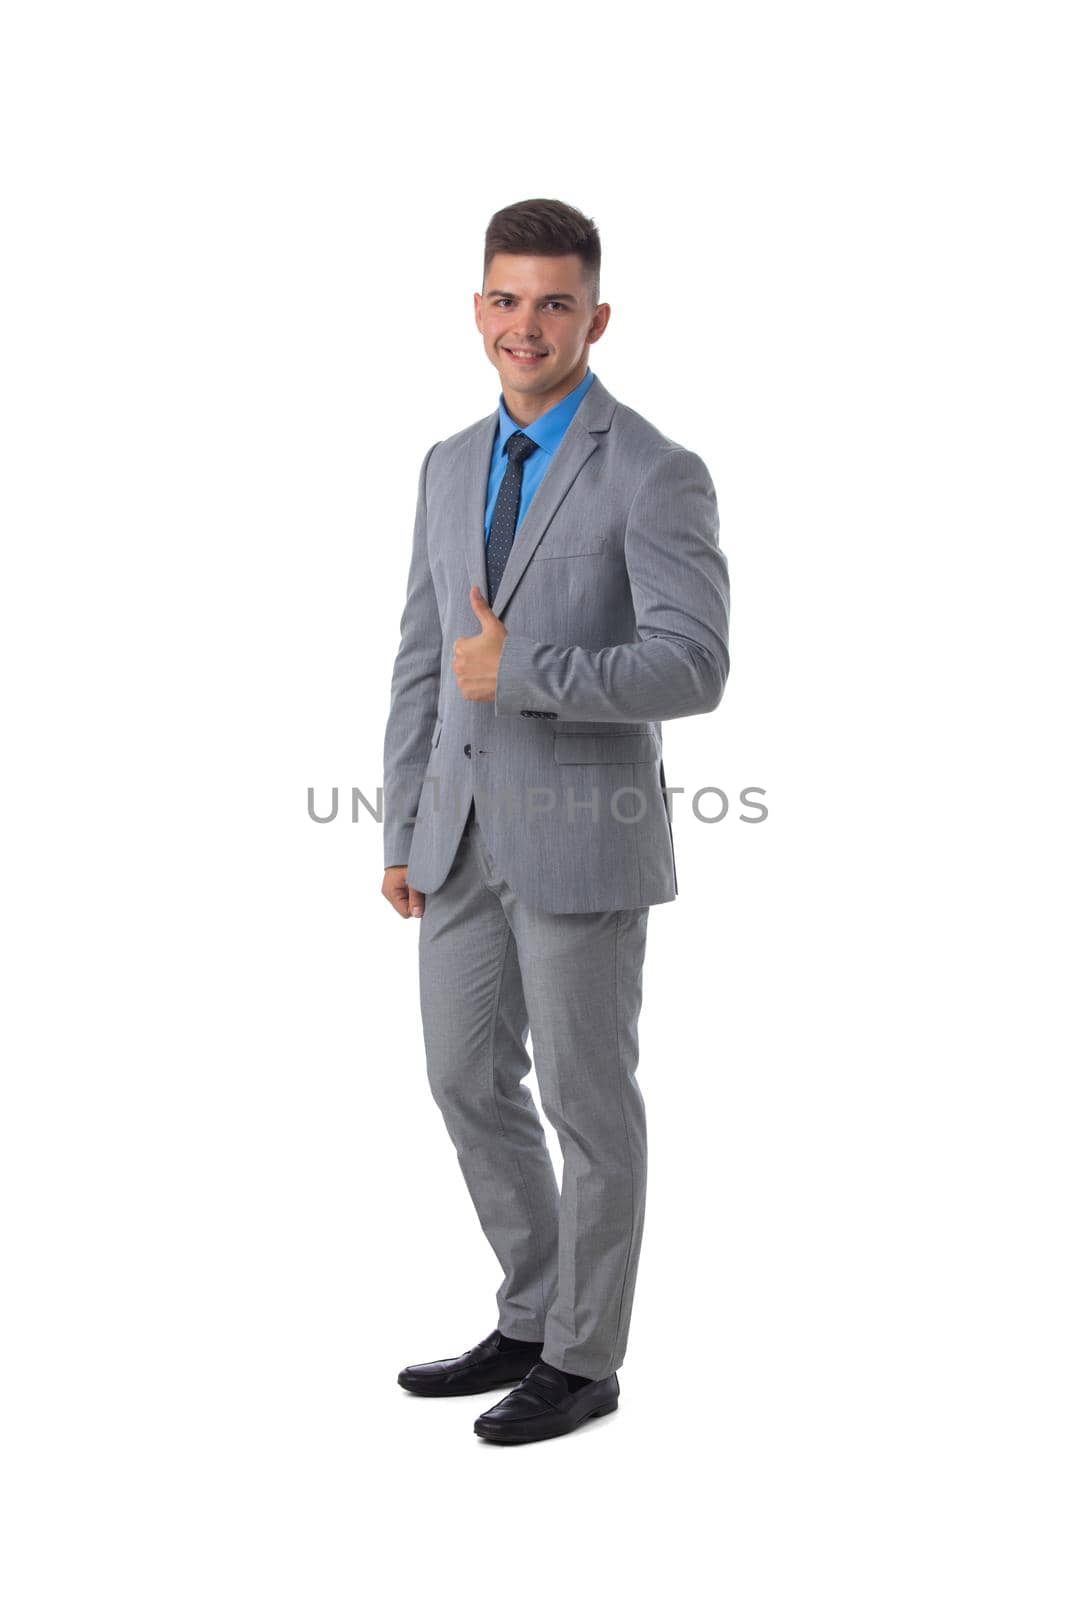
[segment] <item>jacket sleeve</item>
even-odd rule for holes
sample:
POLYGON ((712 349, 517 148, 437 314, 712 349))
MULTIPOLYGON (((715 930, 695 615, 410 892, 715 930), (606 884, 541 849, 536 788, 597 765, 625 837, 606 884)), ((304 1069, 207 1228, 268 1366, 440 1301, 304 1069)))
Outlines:
POLYGON ((527 710, 578 721, 659 721, 710 712, 721 700, 729 670, 728 631, 730 593, 727 561, 718 544, 719 523, 715 488, 707 468, 697 453, 673 444, 656 458, 634 495, 625 532, 625 554, 638 640, 597 649, 540 642, 508 632, 499 662, 495 703, 496 714, 517 714, 527 710))
POLYGON ((428 466, 435 444, 422 459, 406 598, 400 624, 400 641, 391 678, 391 703, 384 736, 383 784, 384 865, 407 864, 421 789, 430 754, 438 707, 442 633, 438 608, 428 560, 426 522, 426 483, 428 466))

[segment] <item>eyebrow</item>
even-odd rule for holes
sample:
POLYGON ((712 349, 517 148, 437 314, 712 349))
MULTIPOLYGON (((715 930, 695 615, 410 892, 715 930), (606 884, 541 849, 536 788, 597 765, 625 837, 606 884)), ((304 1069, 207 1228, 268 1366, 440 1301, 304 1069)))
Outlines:
MULTIPOLYGON (((545 300, 555 299, 568 301, 577 304, 576 296, 565 291, 551 291, 540 297, 545 300)), ((513 291, 501 289, 486 290, 486 298, 495 298, 505 296, 513 298, 522 298, 513 291)))

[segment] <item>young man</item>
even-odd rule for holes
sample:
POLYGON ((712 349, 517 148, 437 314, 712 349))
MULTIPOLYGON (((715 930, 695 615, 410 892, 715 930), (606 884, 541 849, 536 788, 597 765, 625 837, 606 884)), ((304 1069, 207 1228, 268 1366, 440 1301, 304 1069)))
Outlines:
POLYGON ((550 1438, 616 1408, 642 1234, 646 1161, 645 1109, 635 1074, 648 906, 674 899, 677 887, 661 742, 661 720, 712 712, 728 679, 729 569, 719 548, 716 494, 705 463, 609 394, 587 363, 611 316, 599 299, 600 240, 593 222, 566 204, 538 198, 497 211, 486 230, 482 294, 474 293, 474 318, 503 390, 494 413, 432 447, 421 464, 412 554, 384 748, 385 896, 400 915, 418 917, 421 1007, 429 1078, 481 1223, 505 1274, 497 1295, 497 1328, 461 1356, 404 1368, 398 1382, 416 1395, 472 1394, 517 1385, 474 1423, 480 1437, 505 1444, 550 1438), (531 1036, 541 1100, 563 1148, 562 1197, 533 1101, 522 1081, 531 1067, 526 1039, 531 1036))

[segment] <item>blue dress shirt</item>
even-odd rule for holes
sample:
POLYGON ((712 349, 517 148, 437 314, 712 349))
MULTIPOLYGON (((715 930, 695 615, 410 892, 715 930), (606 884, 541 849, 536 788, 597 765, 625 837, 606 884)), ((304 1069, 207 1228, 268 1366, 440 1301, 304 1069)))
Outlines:
MULTIPOLYGON (((516 536, 535 492, 583 397, 594 379, 594 373, 588 369, 586 375, 576 388, 521 431, 539 447, 524 462, 516 529, 516 536)), ((501 393, 498 404, 498 426, 488 474, 484 534, 487 543, 492 521, 492 511, 508 462, 504 447, 508 438, 520 428, 507 411, 501 393)))

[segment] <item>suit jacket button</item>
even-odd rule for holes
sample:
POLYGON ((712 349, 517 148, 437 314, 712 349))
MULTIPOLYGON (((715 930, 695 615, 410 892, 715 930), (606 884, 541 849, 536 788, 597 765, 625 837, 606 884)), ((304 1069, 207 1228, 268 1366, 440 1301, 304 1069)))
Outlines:
POLYGON ((533 713, 529 710, 521 710, 519 714, 523 717, 530 717, 533 713))
POLYGON ((468 743, 463 746, 463 752, 467 757, 471 757, 471 745, 468 743))

